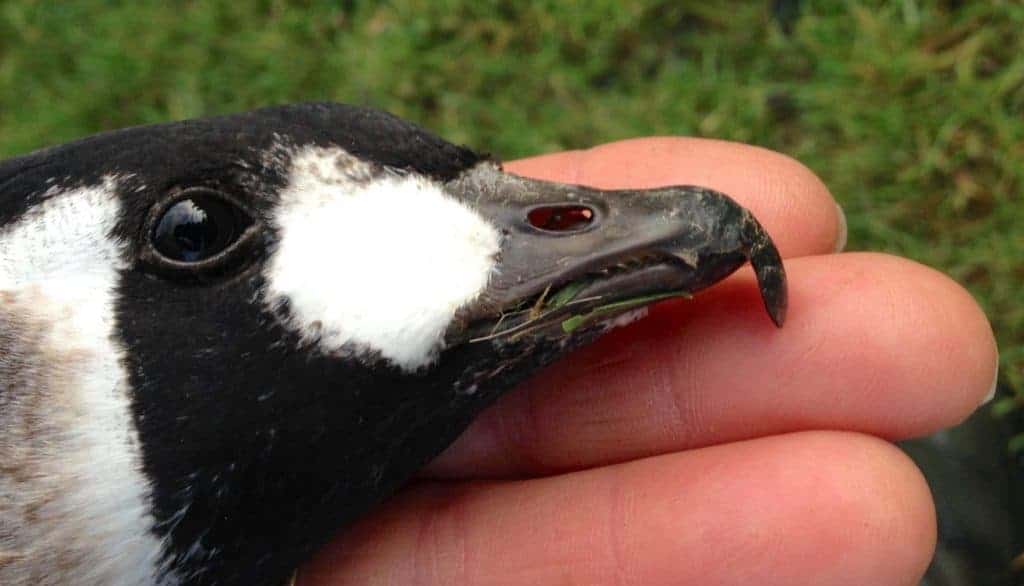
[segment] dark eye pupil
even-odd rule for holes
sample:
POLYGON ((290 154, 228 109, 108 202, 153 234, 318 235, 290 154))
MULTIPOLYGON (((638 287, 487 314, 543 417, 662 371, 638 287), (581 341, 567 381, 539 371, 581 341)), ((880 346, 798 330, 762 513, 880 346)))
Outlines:
POLYGON ((164 212, 155 229, 154 236, 154 247, 164 256, 180 262, 197 262, 213 256, 230 246, 245 227, 241 215, 235 212, 232 205, 218 198, 197 196, 178 201, 164 212))

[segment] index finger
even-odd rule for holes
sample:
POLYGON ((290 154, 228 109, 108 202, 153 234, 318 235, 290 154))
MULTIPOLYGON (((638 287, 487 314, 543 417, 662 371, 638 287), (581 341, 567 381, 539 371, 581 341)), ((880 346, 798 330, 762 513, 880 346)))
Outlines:
POLYGON ((841 249, 846 241, 845 219, 825 185, 806 167, 787 156, 754 146, 709 139, 661 137, 625 140, 585 150, 549 154, 506 163, 506 170, 521 175, 561 182, 582 184, 605 189, 644 188, 683 184, 699 185, 723 192, 751 211, 768 232, 784 258, 826 253, 841 249))
POLYGON ((792 159, 753 147, 697 139, 656 139, 617 143, 589 151, 539 157, 508 165, 512 172, 606 188, 697 183, 725 192, 754 212, 787 257, 792 312, 784 330, 776 330, 762 317, 750 271, 744 270, 689 302, 664 303, 651 310, 651 317, 618 331, 546 372, 547 376, 512 392, 476 422, 425 474, 449 477, 516 476, 587 467, 727 441, 811 428, 848 429, 895 438, 929 432, 962 417, 973 408, 989 383, 996 352, 986 320, 969 296, 949 280, 908 261, 876 255, 827 255, 842 238, 837 209, 822 183, 792 159), (948 347, 971 349, 950 355, 948 347))

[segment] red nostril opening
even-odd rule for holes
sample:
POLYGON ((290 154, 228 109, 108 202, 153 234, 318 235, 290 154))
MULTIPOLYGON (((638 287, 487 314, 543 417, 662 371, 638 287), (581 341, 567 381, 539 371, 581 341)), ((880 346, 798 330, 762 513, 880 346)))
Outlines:
POLYGON ((528 220, 532 226, 546 231, 561 232, 576 231, 585 228, 593 221, 594 213, 591 208, 577 205, 564 205, 560 206, 547 206, 535 208, 528 213, 528 220))

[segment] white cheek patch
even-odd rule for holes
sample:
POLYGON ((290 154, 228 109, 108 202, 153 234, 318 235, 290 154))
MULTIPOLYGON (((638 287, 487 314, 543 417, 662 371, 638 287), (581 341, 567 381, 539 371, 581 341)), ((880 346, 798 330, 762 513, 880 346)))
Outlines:
POLYGON ((339 149, 306 148, 293 157, 289 183, 272 218, 279 232, 279 245, 266 266, 268 304, 288 303, 294 328, 310 339, 318 339, 326 352, 350 345, 374 351, 404 369, 413 370, 432 362, 443 345, 443 336, 457 309, 476 298, 485 287, 495 266, 502 238, 497 230, 470 208, 446 194, 439 184, 421 176, 379 171, 339 149))
POLYGON ((35 365, 38 373, 26 386, 9 389, 9 412, 0 414, 0 451, 9 463, 28 473, 0 478, 0 497, 9 507, 0 507, 0 533, 19 557, 9 566, 0 565, 0 577, 20 578, 43 569, 50 574, 40 583, 155 584, 162 553, 162 543, 152 533, 154 523, 149 504, 150 485, 144 477, 138 439, 131 413, 129 384, 123 366, 124 350, 115 340, 114 308, 118 270, 126 266, 123 247, 109 236, 120 211, 113 178, 101 184, 62 192, 54 188, 46 199, 13 224, 0 228, 0 292, 5 303, 1 309, 34 325, 40 337, 37 348, 6 348, 7 352, 35 365))
POLYGON ((80 188, 63 192, 56 185, 47 191, 43 202, 30 209, 13 225, 0 227, 0 289, 10 289, 26 284, 36 284, 47 281, 79 280, 106 277, 124 264, 120 247, 110 241, 108 235, 116 224, 119 207, 115 191, 116 183, 115 178, 107 177, 101 185, 80 188))

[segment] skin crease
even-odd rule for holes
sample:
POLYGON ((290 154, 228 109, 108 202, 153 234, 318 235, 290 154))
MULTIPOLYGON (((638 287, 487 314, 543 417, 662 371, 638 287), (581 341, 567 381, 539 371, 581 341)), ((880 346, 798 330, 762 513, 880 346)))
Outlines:
POLYGON ((804 166, 779 154, 750 146, 700 139, 654 138, 633 140, 509 163, 509 172, 607 188, 696 183, 726 192, 755 213, 787 259, 791 307, 785 328, 777 331, 763 315, 751 274, 746 269, 689 302, 668 302, 652 308, 651 317, 616 331, 548 369, 490 409, 412 485, 328 546, 299 573, 299 585, 579 584, 594 585, 724 584, 917 585, 931 558, 937 534, 931 493, 913 462, 885 441, 930 434, 968 417, 991 387, 998 353, 989 324, 974 300, 951 279, 911 261, 878 254, 832 254, 842 229, 837 209, 826 187, 804 166))

